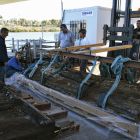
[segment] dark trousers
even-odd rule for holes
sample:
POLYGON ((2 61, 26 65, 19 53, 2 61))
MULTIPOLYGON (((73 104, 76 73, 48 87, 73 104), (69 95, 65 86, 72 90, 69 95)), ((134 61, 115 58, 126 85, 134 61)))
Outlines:
POLYGON ((80 74, 86 73, 87 62, 89 61, 82 59, 84 60, 80 60, 80 74))
POLYGON ((4 66, 0 66, 0 82, 4 82, 5 71, 5 67, 4 66))

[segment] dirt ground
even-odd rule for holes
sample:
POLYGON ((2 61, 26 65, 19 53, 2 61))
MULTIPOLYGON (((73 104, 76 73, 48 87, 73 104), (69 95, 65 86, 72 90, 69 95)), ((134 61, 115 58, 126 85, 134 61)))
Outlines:
MULTIPOLYGON (((133 121, 138 122, 140 121, 140 107, 139 109, 140 103, 140 91, 139 93, 140 88, 140 84, 131 84, 129 83, 125 80, 121 80, 121 81, 115 92, 109 98, 106 107, 106 109, 110 111, 118 114, 124 117, 133 121)), ((81 76, 78 71, 72 68, 73 69, 64 69, 62 70, 58 73, 53 73, 54 69, 54 68, 51 68, 46 74, 44 80, 43 85, 59 91, 65 94, 76 97, 78 92, 78 89, 82 80, 85 78, 86 74, 85 74, 81 76)), ((97 105, 97 104, 102 93, 106 93, 111 87, 115 80, 116 79, 112 79, 104 78, 100 76, 96 75, 92 75, 92 76, 86 85, 85 91, 83 91, 81 99, 82 100, 86 101, 91 104, 97 105)), ((32 78, 32 79, 37 81, 40 82, 41 80, 41 74, 42 66, 41 66, 32 78)), ((55 67, 56 70, 56 65, 55 67)))
POLYGON ((30 114, 25 113, 23 109, 21 104, 9 94, 11 91, 11 89, 9 87, 5 86, 2 84, 0 84, 0 123, 0 140, 39 140, 49 139, 52 137, 53 137, 51 130, 51 128, 48 129, 48 127, 38 124, 28 115, 30 114))

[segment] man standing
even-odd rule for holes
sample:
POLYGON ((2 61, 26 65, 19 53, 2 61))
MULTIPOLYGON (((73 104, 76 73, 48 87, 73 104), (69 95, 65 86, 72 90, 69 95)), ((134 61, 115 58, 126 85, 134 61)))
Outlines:
POLYGON ((67 47, 74 46, 74 42, 75 38, 74 40, 74 34, 70 31, 68 30, 66 25, 65 24, 61 24, 60 28, 61 30, 60 34, 59 32, 58 45, 62 48, 66 48, 67 47))
POLYGON ((140 40, 140 20, 137 20, 137 28, 134 29, 134 31, 133 38, 136 39, 140 40))
POLYGON ((8 58, 6 46, 5 42, 5 38, 8 36, 9 30, 6 28, 1 28, 0 33, 0 82, 4 82, 4 78, 5 68, 4 68, 6 61, 7 63, 8 58))
POLYGON ((134 29, 133 34, 133 46, 130 51, 130 57, 132 60, 136 60, 139 61, 140 57, 140 20, 137 20, 137 28, 134 29))
MULTIPOLYGON (((79 46, 88 45, 90 44, 87 38, 86 37, 86 29, 80 29, 79 32, 79 39, 75 41, 75 46, 79 46)), ((86 69, 87 63, 89 61, 85 60, 80 60, 80 73, 81 75, 86 72, 86 69)))
POLYGON ((89 41, 88 40, 86 37, 86 29, 80 29, 79 32, 79 39, 75 41, 75 46, 78 46, 89 45, 89 41))

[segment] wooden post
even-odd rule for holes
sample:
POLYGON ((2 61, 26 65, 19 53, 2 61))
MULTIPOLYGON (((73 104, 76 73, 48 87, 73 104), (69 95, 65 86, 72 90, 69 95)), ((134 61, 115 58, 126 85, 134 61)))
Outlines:
POLYGON ((19 40, 17 40, 17 50, 19 50, 19 40))
POLYGON ((12 38, 12 52, 15 52, 15 49, 14 38, 12 38))

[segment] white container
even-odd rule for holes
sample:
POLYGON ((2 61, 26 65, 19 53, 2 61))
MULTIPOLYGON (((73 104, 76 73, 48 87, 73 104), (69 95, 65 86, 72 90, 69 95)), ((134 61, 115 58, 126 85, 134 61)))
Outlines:
MULTIPOLYGON (((70 25, 70 21, 85 21, 86 23, 87 37, 91 44, 99 43, 103 42, 103 27, 106 23, 110 28, 111 16, 111 10, 112 9, 103 7, 97 6, 93 6, 95 7, 80 8, 78 9, 64 10, 63 20, 62 22, 68 26, 69 29, 70 25)), ((131 20, 131 24, 133 24, 136 28, 136 22, 139 18, 132 18, 131 20)), ((118 25, 119 27, 123 27, 124 20, 125 19, 121 18, 118 25)))
POLYGON ((64 12, 63 19, 63 23, 67 25, 69 29, 70 25, 70 21, 85 21, 86 23, 87 37, 91 44, 98 43, 104 42, 103 41, 103 28, 104 24, 106 24, 110 26, 111 9, 98 6, 94 6, 96 7, 81 8, 77 9, 65 10, 64 12))

